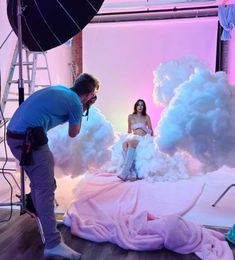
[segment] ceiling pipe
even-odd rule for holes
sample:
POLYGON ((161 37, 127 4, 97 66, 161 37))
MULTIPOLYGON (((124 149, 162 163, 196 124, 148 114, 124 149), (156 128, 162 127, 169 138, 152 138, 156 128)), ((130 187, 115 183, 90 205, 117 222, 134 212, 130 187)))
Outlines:
POLYGON ((190 18, 201 17, 214 17, 218 16, 218 6, 204 6, 202 7, 192 7, 176 8, 176 7, 168 9, 164 9, 139 11, 123 12, 105 13, 97 14, 91 21, 91 23, 98 23, 115 22, 138 21, 151 20, 155 20, 178 19, 190 18))

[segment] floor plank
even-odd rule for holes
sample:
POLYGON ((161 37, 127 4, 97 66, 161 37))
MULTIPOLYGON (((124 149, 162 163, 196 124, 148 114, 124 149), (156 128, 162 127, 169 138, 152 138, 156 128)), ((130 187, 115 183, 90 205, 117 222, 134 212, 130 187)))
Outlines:
MULTIPOLYGON (((0 223, 0 260, 8 260, 12 259, 17 260, 29 260, 33 259, 38 260, 50 259, 56 260, 60 260, 63 258, 43 258, 43 247, 37 225, 35 220, 26 214, 20 216, 19 211, 15 210, 11 219, 9 222, 0 223)), ((83 254, 83 260, 152 260, 156 259, 161 260, 196 260, 200 258, 193 254, 183 255, 172 252, 165 249, 152 251, 142 251, 142 252, 130 250, 125 250, 111 243, 97 243, 76 237, 70 234, 70 229, 62 224, 59 228, 66 244, 83 254)), ((4 209, 0 209, 0 221, 9 217, 9 210, 4 209)), ((231 244, 230 245, 235 257, 235 246, 231 244)), ((220 230, 216 229, 221 232, 227 232, 223 229, 220 230)))

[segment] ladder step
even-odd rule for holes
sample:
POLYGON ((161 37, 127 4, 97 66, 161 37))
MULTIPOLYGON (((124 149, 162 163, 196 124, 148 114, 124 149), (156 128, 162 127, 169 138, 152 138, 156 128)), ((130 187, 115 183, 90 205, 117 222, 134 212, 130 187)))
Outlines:
MULTIPOLYGON (((37 67, 36 70, 48 70, 48 68, 46 67, 37 67)), ((29 69, 30 70, 32 70, 31 66, 29 69)))
POLYGON ((40 84, 39 85, 35 85, 35 89, 37 87, 48 87, 50 85, 46 85, 40 84))
MULTIPOLYGON (((19 81, 17 80, 10 80, 6 83, 11 84, 18 84, 19 81)), ((24 80, 24 83, 31 83, 30 80, 24 80)))
MULTIPOLYGON (((9 158, 8 157, 7 162, 15 162, 15 159, 13 158, 9 158)), ((0 157, 0 161, 2 162, 6 160, 6 158, 2 157, 0 157)))
POLYGON ((11 80, 6 83, 8 84, 18 84, 18 80, 11 80))
MULTIPOLYGON (((22 65, 26 66, 31 65, 33 65, 33 62, 22 62, 22 65)), ((13 66, 19 66, 19 62, 15 63, 14 62, 13 66)))
POLYGON ((17 99, 6 99, 8 100, 3 100, 3 102, 8 102, 6 101, 14 102, 19 100, 17 99))

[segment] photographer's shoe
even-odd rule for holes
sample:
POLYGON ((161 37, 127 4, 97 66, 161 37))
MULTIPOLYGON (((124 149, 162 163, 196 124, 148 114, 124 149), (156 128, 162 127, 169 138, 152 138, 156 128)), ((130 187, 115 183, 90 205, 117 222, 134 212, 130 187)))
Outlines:
POLYGON ((123 181, 126 181, 127 179, 127 178, 121 175, 117 175, 117 177, 123 181))
POLYGON ((79 253, 75 251, 69 247, 65 244, 61 242, 61 243, 54 247, 49 249, 44 249, 44 256, 47 257, 62 257, 66 259, 74 260, 78 260, 81 259, 82 255, 79 253))
POLYGON ((127 178, 127 180, 133 182, 133 181, 137 181, 138 180, 136 176, 131 176, 127 178))

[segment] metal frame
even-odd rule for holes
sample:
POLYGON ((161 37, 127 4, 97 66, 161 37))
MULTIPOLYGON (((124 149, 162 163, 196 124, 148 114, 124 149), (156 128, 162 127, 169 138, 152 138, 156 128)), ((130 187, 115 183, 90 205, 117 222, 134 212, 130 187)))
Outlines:
POLYGON ((219 197, 212 205, 212 207, 215 207, 217 204, 224 196, 231 188, 235 186, 235 184, 231 184, 230 186, 226 188, 226 189, 219 197))
MULTIPOLYGON (((19 75, 18 84, 19 102, 19 106, 24 100, 24 85, 23 74, 22 55, 22 27, 21 23, 22 15, 22 11, 21 0, 17 0, 17 14, 18 38, 18 45, 19 65, 19 75)), ((9 203, 0 203, 0 207, 3 206, 12 206, 17 205, 15 206, 20 206, 20 213, 21 215, 27 212, 26 207, 25 188, 25 184, 24 180, 25 178, 25 174, 23 169, 21 166, 20 171, 20 200, 19 202, 9 203)))

